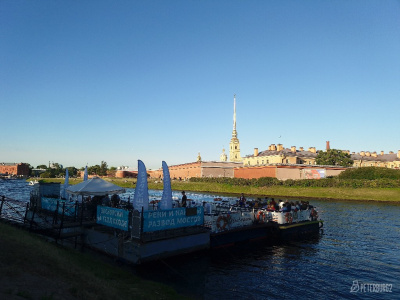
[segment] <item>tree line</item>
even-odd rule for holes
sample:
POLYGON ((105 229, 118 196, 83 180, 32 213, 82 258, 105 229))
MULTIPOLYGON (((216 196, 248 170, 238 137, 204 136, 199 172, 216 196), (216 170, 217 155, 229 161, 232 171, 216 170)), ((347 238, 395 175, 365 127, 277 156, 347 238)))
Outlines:
MULTIPOLYGON (((48 166, 43 164, 36 167, 36 169, 41 169, 46 171, 42 172, 38 175, 42 178, 61 178, 65 177, 67 168, 68 169, 68 173, 70 177, 78 177, 79 173, 84 171, 85 167, 78 169, 75 167, 69 167, 63 168, 62 164, 56 163, 48 164, 48 166)), ((115 175, 116 167, 111 167, 109 168, 106 162, 102 161, 102 163, 87 167, 89 175, 93 175, 104 176, 111 175, 111 176, 115 175)), ((31 176, 35 176, 36 175, 33 170, 33 166, 30 166, 31 176)))

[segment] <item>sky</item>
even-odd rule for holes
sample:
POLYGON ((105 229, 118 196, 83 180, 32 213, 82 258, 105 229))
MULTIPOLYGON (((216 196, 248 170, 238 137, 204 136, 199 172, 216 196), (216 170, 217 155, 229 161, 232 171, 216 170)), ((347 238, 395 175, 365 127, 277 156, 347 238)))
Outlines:
POLYGON ((285 147, 314 147, 323 151, 328 140, 332 148, 352 151, 395 151, 400 150, 400 0, 293 1, 235 0, 106 1, 102 0, 62 1, 0 0, 0 163, 26 162, 34 166, 51 162, 79 168, 107 162, 108 166, 137 168, 137 161, 142 160, 148 169, 160 169, 163 161, 170 165, 195 162, 199 152, 203 161, 218 161, 224 147, 228 154, 233 125, 233 98, 236 93, 236 122, 242 157, 253 154, 255 148, 266 150, 270 144, 281 144, 285 147))

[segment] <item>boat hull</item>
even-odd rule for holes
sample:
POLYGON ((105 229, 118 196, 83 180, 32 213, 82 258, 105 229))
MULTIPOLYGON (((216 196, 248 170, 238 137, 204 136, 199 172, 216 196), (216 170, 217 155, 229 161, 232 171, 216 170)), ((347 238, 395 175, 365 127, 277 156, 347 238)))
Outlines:
POLYGON ((286 241, 291 240, 296 240, 313 237, 319 233, 321 227, 324 221, 318 220, 316 221, 308 221, 290 224, 279 225, 279 238, 286 241))
POLYGON ((222 247, 233 246, 240 243, 264 240, 268 239, 272 241, 278 237, 278 229, 275 223, 270 222, 263 224, 257 224, 240 228, 237 228, 232 230, 224 231, 217 233, 210 233, 210 248, 218 248, 222 247))
POLYGON ((304 239, 312 237, 319 233, 322 221, 307 221, 298 223, 279 225, 274 222, 270 222, 263 224, 259 224, 236 229, 217 233, 210 233, 210 248, 218 248, 232 246, 240 243, 264 240, 272 242, 304 239))

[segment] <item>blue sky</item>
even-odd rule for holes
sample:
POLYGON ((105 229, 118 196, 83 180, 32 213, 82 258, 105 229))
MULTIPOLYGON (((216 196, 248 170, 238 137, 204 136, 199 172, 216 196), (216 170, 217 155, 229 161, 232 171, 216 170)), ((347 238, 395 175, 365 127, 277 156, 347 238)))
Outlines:
POLYGON ((196 161, 198 151, 205 161, 218 160, 223 147, 228 151, 232 133, 233 95, 237 95, 237 127, 242 156, 252 154, 255 147, 264 150, 271 144, 323 149, 329 139, 332 148, 354 151, 400 151, 400 1, 234 1, 40 1, 0 0, 0 103, 1 107, 0 162, 27 162, 34 166, 52 161, 67 166, 81 167, 106 161, 110 167, 123 165, 136 168, 138 159, 142 160, 148 169, 160 168, 163 159, 170 165, 196 161))

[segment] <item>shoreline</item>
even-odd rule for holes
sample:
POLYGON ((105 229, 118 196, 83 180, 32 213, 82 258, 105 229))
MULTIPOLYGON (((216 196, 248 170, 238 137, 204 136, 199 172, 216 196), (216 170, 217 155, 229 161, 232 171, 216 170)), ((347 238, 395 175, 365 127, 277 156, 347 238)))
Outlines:
MULTIPOLYGON (((281 186, 263 187, 241 186, 233 186, 225 184, 197 182, 177 181, 172 181, 172 189, 177 191, 182 190, 194 192, 200 192, 212 194, 218 194, 238 197, 242 193, 253 198, 263 198, 267 197, 272 198, 295 199, 329 201, 351 201, 377 203, 385 203, 400 204, 400 188, 346 188, 324 187, 287 187, 281 186)), ((136 179, 128 178, 103 178, 106 180, 125 188, 135 188, 136 184, 136 179)), ((163 183, 156 180, 148 180, 149 189, 159 190, 163 190, 163 183)), ((64 179, 51 178, 39 179, 46 183, 55 182, 64 183, 64 179)), ((70 184, 76 184, 83 181, 81 178, 70 178, 70 184)), ((29 182, 32 178, 26 180, 29 182)))

